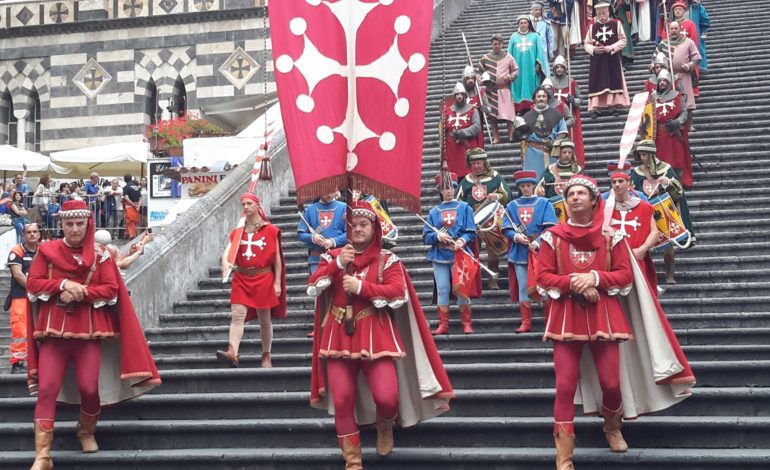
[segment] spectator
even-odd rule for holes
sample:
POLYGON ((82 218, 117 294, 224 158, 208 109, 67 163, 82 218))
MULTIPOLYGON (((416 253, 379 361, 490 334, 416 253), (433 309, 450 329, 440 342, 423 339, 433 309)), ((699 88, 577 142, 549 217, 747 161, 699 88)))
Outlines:
POLYGON ((12 217, 13 224, 16 230, 18 244, 24 242, 24 226, 30 222, 27 220, 28 213, 24 205, 24 196, 21 192, 17 191, 13 195, 10 210, 12 217))
POLYGON ((29 185, 26 179, 27 168, 26 163, 22 165, 23 170, 23 174, 16 174, 14 177, 14 183, 17 189, 17 191, 21 192, 24 196, 25 207, 29 208, 30 206, 27 197, 30 191, 29 185))
POLYGON ((122 202, 123 196, 123 191, 119 184, 118 178, 113 178, 108 187, 103 191, 104 197, 103 209, 104 209, 105 222, 104 226, 110 231, 112 236, 117 237, 118 233, 123 221, 123 206, 122 202))
POLYGON ((40 179, 32 200, 32 205, 35 210, 31 214, 30 219, 34 224, 38 219, 42 222, 43 228, 47 228, 51 226, 52 222, 49 218, 49 206, 51 203, 51 196, 50 185, 51 181, 49 173, 45 173, 40 179))
POLYGON ((123 190, 123 201, 127 235, 131 239, 137 236, 137 225, 140 221, 139 211, 141 206, 141 192, 137 183, 133 178, 131 174, 125 174, 124 179, 126 184, 123 190))
POLYGON ((141 201, 141 206, 140 210, 141 218, 141 225, 145 227, 149 227, 148 220, 148 182, 147 177, 141 177, 140 181, 141 201))
POLYGON ((89 177, 89 180, 84 182, 85 198, 90 210, 92 211, 94 219, 97 224, 100 222, 100 215, 102 211, 101 206, 102 189, 100 185, 100 179, 98 173, 92 172, 89 177))

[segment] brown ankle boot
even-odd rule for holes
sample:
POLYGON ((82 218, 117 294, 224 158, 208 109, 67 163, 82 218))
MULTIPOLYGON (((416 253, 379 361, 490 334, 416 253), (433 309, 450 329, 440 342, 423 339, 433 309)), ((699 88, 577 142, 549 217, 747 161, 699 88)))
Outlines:
POLYGON ((463 332, 466 334, 473 334, 474 332, 472 325, 472 312, 470 304, 460 305, 460 313, 461 323, 463 327, 463 332))
POLYGON ((99 448, 94 436, 98 420, 99 414, 91 415, 81 410, 79 422, 76 434, 81 444, 82 452, 87 453, 93 453, 98 452, 99 448))
POLYGON ((531 331, 531 324, 532 314, 531 303, 527 301, 520 302, 521 325, 514 332, 519 333, 527 332, 531 331))
POLYGON ((50 451, 52 442, 53 430, 53 423, 51 420, 50 429, 44 431, 44 426, 41 427, 40 420, 35 420, 34 426, 35 444, 35 459, 30 469, 31 470, 53 470, 53 462, 50 456, 50 451))
POLYGON ((376 450, 377 454, 384 457, 390 454, 394 446, 393 431, 393 426, 394 428, 396 417, 386 420, 378 416, 375 425, 377 432, 376 450))
POLYGON ((219 350, 216 351, 216 357, 222 362, 230 367, 237 368, 239 365, 239 356, 236 354, 235 349, 232 344, 230 344, 227 351, 223 351, 219 350))
POLYGON ((666 284, 676 284, 675 275, 675 257, 673 249, 669 247, 664 253, 665 276, 665 280, 666 284))
POLYGON ((271 353, 269 352, 263 352, 262 354, 261 363, 261 367, 264 368, 272 368, 273 366, 272 367, 271 353))
POLYGON ((437 328, 432 331, 432 335, 443 335, 449 333, 449 306, 437 306, 438 314, 439 324, 437 328))
POLYGON ((574 470, 573 458, 574 446, 575 442, 574 423, 570 422, 568 423, 554 423, 554 439, 557 452, 556 463, 556 470, 574 470))
POLYGON ((623 453, 628 450, 628 446, 623 437, 620 431, 622 423, 622 404, 616 411, 610 410, 603 406, 602 409, 605 420, 603 430, 611 451, 618 453, 623 453))
POLYGON ((360 432, 355 432, 355 433, 337 437, 346 463, 345 470, 363 470, 361 453, 360 432))

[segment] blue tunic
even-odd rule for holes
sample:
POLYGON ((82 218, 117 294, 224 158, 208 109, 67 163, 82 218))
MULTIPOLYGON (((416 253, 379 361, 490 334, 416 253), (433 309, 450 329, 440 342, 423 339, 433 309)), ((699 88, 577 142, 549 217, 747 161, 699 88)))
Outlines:
MULTIPOLYGON (((523 170, 534 171, 538 175, 542 175, 548 165, 556 162, 556 157, 551 157, 550 153, 546 154, 543 150, 537 149, 528 144, 523 160, 523 170)), ((556 141, 558 134, 567 134, 567 127, 564 119, 560 119, 556 126, 552 130, 548 137, 551 142, 556 141)), ((526 140, 540 144, 544 144, 545 140, 533 132, 526 140)))
MULTIPOLYGON (((524 224, 526 228, 524 233, 530 240, 539 238, 540 234, 548 228, 557 224, 557 220, 553 205, 547 198, 536 196, 521 197, 510 202, 506 207, 506 211, 511 220, 518 226, 524 224)), ((504 217, 502 229, 504 234, 510 241, 509 246, 508 263, 527 264, 528 260, 528 246, 514 242, 516 233, 509 219, 504 217)))
MULTIPOLYGON (((428 215, 428 223, 437 229, 447 228, 447 234, 454 239, 461 238, 466 242, 466 251, 470 253, 469 246, 476 236, 476 227, 473 210, 466 202, 456 201, 443 202, 432 208, 428 215)), ((428 260, 440 263, 453 263, 455 253, 449 249, 441 248, 438 239, 438 234, 431 228, 425 225, 423 229, 423 236, 424 244, 432 246, 427 255, 428 260)))
POLYGON ((300 241, 306 245, 308 250, 308 261, 318 263, 319 261, 319 256, 310 256, 310 251, 325 251, 325 248, 317 245, 313 243, 312 238, 314 231, 317 227, 324 227, 319 232, 324 238, 333 239, 336 247, 344 246, 346 242, 346 223, 345 219, 346 203, 334 200, 325 205, 320 201, 306 206, 303 212, 305 218, 312 227, 308 227, 302 220, 299 221, 297 230, 300 241))

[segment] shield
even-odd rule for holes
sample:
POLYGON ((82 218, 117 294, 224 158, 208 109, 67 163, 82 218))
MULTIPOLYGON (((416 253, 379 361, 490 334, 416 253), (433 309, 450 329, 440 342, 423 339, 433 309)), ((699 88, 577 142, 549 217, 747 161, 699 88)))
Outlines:
POLYGON ((319 226, 324 229, 329 228, 333 222, 334 216, 334 211, 319 211, 318 215, 319 217, 319 226))
POLYGON ((453 226, 456 222, 457 216, 457 211, 453 209, 454 210, 443 210, 441 213, 442 222, 444 227, 449 227, 453 226))
POLYGON ((570 245, 570 258, 573 265, 579 269, 585 269, 592 265, 596 255, 596 250, 584 251, 580 251, 576 249, 573 245, 570 245))
POLYGON ((485 185, 479 184, 473 187, 472 191, 472 195, 475 200, 480 202, 486 199, 487 195, 487 188, 485 185))
POLYGON ((528 225, 532 222, 534 214, 534 207, 518 207, 518 215, 519 219, 523 224, 528 225))

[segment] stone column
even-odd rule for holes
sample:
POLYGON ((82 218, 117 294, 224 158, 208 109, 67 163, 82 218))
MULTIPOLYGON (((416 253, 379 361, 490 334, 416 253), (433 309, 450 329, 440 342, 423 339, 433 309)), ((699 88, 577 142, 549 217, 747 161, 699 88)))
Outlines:
POLYGON ((17 121, 17 148, 22 149, 26 149, 26 121, 30 114, 28 110, 24 109, 14 109, 13 113, 17 121))

